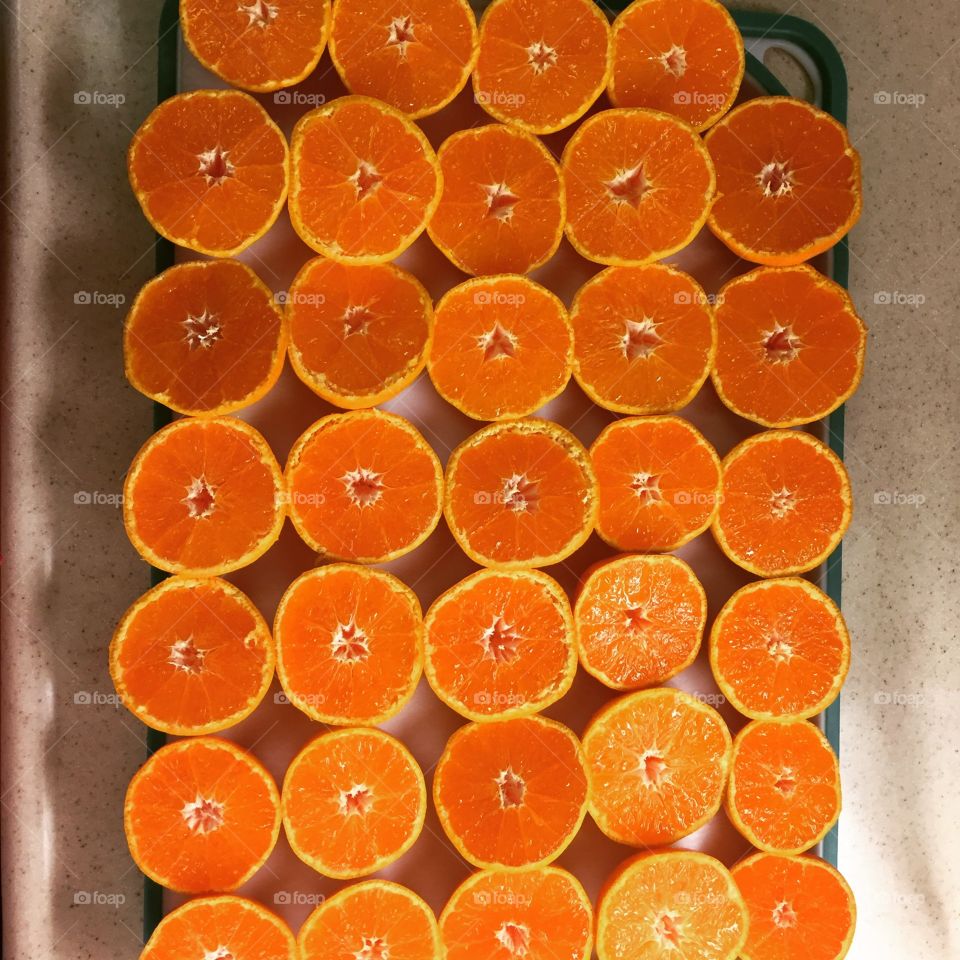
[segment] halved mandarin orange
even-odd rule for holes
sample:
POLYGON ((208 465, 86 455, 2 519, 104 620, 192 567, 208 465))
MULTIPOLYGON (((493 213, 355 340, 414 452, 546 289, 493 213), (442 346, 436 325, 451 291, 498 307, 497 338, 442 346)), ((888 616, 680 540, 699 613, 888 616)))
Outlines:
POLYGON ((440 916, 440 931, 446 960, 511 960, 520 956, 531 960, 590 960, 592 945, 593 913, 591 903, 579 881, 567 871, 554 866, 507 871, 487 870, 474 872, 454 891, 440 916))
POLYGON ((691 664, 699 651, 706 619, 707 603, 704 589, 689 565, 674 556, 627 555, 607 561, 588 572, 575 603, 574 619, 580 662, 584 669, 608 687, 619 690, 633 690, 665 682, 691 664))
POLYGON ((139 292, 125 321, 123 346, 125 371, 128 381, 144 395, 180 413, 198 416, 214 416, 233 412, 262 398, 275 384, 282 369, 287 344, 283 317, 271 291, 249 267, 235 260, 192 261, 173 266, 148 282, 139 292))
POLYGON ((440 955, 440 942, 436 918, 428 905, 415 893, 398 883, 374 878, 351 885, 326 898, 310 915, 301 928, 298 937, 300 960, 437 960, 440 955))
POLYGON ((109 654, 111 678, 123 704, 140 720, 156 730, 178 735, 210 734, 227 728, 248 716, 263 698, 274 675, 275 650, 268 626, 248 597, 226 580, 170 577, 147 592, 126 611, 113 636, 109 654))
POLYGON ((293 851, 304 862, 327 877, 343 879, 368 875, 395 861, 409 849, 422 831, 426 808, 426 794, 423 774, 414 758, 400 741, 378 729, 346 728, 317 736, 295 757, 288 768, 282 788, 282 810, 285 833, 293 851))
POLYGON ((857 911, 853 893, 844 877, 827 862, 812 856, 785 856, 758 852, 737 863, 732 869, 734 879, 745 901, 750 918, 749 933, 740 955, 745 960, 842 960, 847 954, 854 935, 857 911))
POLYGON ((377 98, 415 118, 435 113, 451 101, 465 86, 477 56, 477 27, 473 12, 466 0, 406 0, 399 6, 389 0, 337 0, 334 6, 330 43, 331 60, 344 83, 351 93, 377 98))
POLYGON ((537 570, 496 571, 483 569, 461 581, 436 599, 425 616, 425 673, 436 695, 457 712, 471 720, 499 719, 537 712, 564 696, 573 682, 576 664, 572 614, 566 594, 554 579, 537 570))
POLYGON ((728 816, 738 830, 753 846, 770 853, 799 854, 815 846, 837 821, 841 807, 841 791, 838 759, 824 734, 810 721, 752 720, 735 738, 725 805, 728 816))
POLYGON ((165 915, 154 930, 140 955, 140 960, 175 960, 192 954, 211 958, 256 957, 265 960, 299 960, 296 941, 287 924, 273 912, 255 901, 235 896, 195 897, 165 915))
POLYGON ((592 531, 596 516, 595 478, 588 453, 579 440, 563 428, 546 421, 533 418, 490 425, 471 436, 453 451, 447 466, 443 508, 449 528, 464 552, 478 564, 506 569, 545 566, 563 560, 584 544, 592 531))
POLYGON ((827 445, 804 432, 789 430, 768 430, 745 439, 724 457, 720 505, 712 526, 714 537, 727 557, 741 567, 763 578, 808 572, 826 560, 840 542, 853 516, 850 483, 844 465, 827 445))
POLYGON ((712 232, 737 255, 758 264, 789 265, 800 263, 830 248, 854 226, 862 210, 860 159, 843 125, 826 113, 803 101, 788 97, 758 97, 739 105, 706 133, 705 142, 717 172, 717 194, 707 222, 712 232))
POLYGON ((516 418, 530 414, 561 393, 570 377, 573 348, 573 336, 566 310, 560 299, 546 288, 520 275, 504 275, 471 279, 450 289, 436 305, 434 337, 426 367, 436 389, 447 401, 472 418, 486 421, 516 418))
POLYGON ((597 908, 597 953, 599 960, 664 960, 680 956, 694 960, 732 960, 739 956, 747 937, 749 921, 746 906, 730 872, 720 861, 704 853, 686 849, 638 854, 621 865, 607 883, 597 908))
POLYGON ((803 578, 785 578, 755 582, 740 589, 727 600, 715 619, 710 634, 710 665, 720 690, 738 711, 754 719, 806 719, 822 711, 837 698, 850 665, 850 638, 841 612, 827 595, 803 578))
POLYGON ((682 120, 661 112, 641 109, 613 109, 594 114, 580 125, 564 149, 561 165, 567 200, 566 235, 581 256, 599 263, 623 266, 640 265, 664 258, 686 246, 705 224, 716 186, 713 163, 698 134, 682 120))
POLYGON ((294 228, 304 242, 315 251, 334 260, 355 263, 382 263, 393 259, 409 247, 426 226, 441 196, 442 178, 434 150, 420 129, 400 111, 364 95, 338 98, 301 116, 294 129, 291 140, 289 213, 294 228))
POLYGON ((710 820, 720 808, 731 760, 731 736, 718 711, 687 692, 671 688, 656 688, 628 694, 608 703, 589 724, 583 738, 583 751, 590 782, 589 811, 602 832, 613 840, 635 846, 667 845, 692 833, 710 820))
POLYGON ((475 275, 526 273, 545 263, 556 252, 563 234, 565 199, 559 165, 546 147, 536 137, 519 128, 500 124, 487 124, 451 134, 437 150, 443 178, 443 192, 439 204, 426 228, 432 241, 460 270, 475 275))
POLYGON ((608 425, 591 445, 590 454, 597 481, 598 501, 597 532, 608 544, 623 550, 671 552, 706 530, 716 514, 720 493, 721 463, 713 447, 693 425, 678 416, 625 417, 608 425))
POLYGON ((268 231, 280 213, 287 195, 288 146, 282 132, 255 98, 235 90, 199 90, 173 96, 157 106, 135 133, 128 151, 127 161, 130 184, 146 218, 158 233, 174 243, 216 257, 234 256, 268 231))
POLYGON ((422 620, 420 602, 412 590, 391 574, 350 564, 333 564, 302 573, 285 592, 277 609, 274 628, 277 650, 277 675, 290 702, 316 721, 324 723, 372 725, 380 723, 399 712, 412 695, 422 671, 422 620))
POLYGON ((608 76, 609 25, 601 8, 591 0, 492 0, 481 18, 479 33, 479 53, 472 76, 475 101, 494 118, 540 134, 554 132, 570 125, 585 113, 605 88, 608 76))
POLYGON ((402 417, 375 409, 330 415, 317 421, 296 441, 288 457, 285 474, 293 524, 304 541, 323 557, 369 563, 383 562, 405 554, 423 542, 436 527, 442 508, 443 471, 435 453, 417 429, 402 417))
POLYGON ((698 130, 705 130, 730 109, 739 91, 745 68, 744 46, 740 31, 727 9, 716 0, 634 0, 614 21, 611 38, 611 70, 608 92, 612 103, 618 107, 645 107, 676 115, 698 130))
POLYGON ((573 375, 586 394, 598 405, 618 413, 655 414, 674 412, 687 405, 699 391, 711 369, 717 342, 716 325, 707 295, 694 278, 667 264, 654 263, 639 267, 608 267, 583 284, 573 300, 570 316, 574 331, 574 358, 573 375))
POLYGON ((267 92, 294 85, 311 74, 319 61, 326 44, 330 18, 330 0, 299 0, 295 4, 256 0, 245 3, 234 0, 182 0, 179 6, 180 26, 186 45, 203 66, 233 86, 256 92, 267 92))
POLYGON ((325 400, 347 409, 371 407, 390 399, 415 380, 424 367, 432 330, 433 306, 429 295, 416 276, 392 264, 344 264, 318 257, 307 262, 298 273, 286 296, 286 314, 290 337, 288 351, 294 371, 303 382, 325 400))
POLYGON ((450 738, 434 772, 433 799, 443 829, 460 854, 474 866, 510 869, 548 864, 561 854, 576 834, 586 813, 587 783, 579 741, 569 729, 558 722, 535 715, 461 726, 450 738))
POLYGON ((265 862, 277 840, 280 823, 280 797, 272 777, 255 757, 228 741, 213 737, 200 737, 170 743, 153 754, 130 781, 124 805, 124 828, 131 855, 141 871, 154 881, 173 890, 189 893, 234 890, 251 878, 265 862))
POLYGON ((282 473, 272 451, 259 431, 232 416, 202 420, 182 419, 163 428, 146 442, 134 459, 126 477, 123 496, 123 521, 129 538, 142 557, 161 570, 192 576, 214 576, 235 570, 254 562, 276 542, 285 517, 282 473))
POLYGON ((728 282, 718 294, 716 313, 719 342, 711 379, 722 402, 735 413, 768 427, 786 427, 813 422, 831 413, 853 394, 862 378, 867 331, 846 290, 805 264, 790 267, 761 267, 728 282))

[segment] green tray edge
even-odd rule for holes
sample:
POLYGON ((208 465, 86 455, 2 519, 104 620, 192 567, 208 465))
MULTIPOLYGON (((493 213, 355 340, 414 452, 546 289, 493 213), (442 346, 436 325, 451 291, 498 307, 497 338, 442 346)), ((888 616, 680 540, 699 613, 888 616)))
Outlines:
MULTIPOLYGON (((847 75, 842 59, 836 47, 818 27, 798 17, 764 12, 730 10, 745 39, 763 37, 792 43, 802 48, 817 66, 823 86, 823 108, 843 124, 847 118, 847 75)), ((159 23, 157 103, 177 93, 178 39, 178 0, 165 0, 159 23)), ((143 908, 143 938, 145 943, 163 917, 163 886, 145 877, 143 908)), ((786 95, 787 91, 773 73, 748 51, 746 72, 770 94, 786 95)), ((839 608, 841 602, 842 572, 842 548, 841 544, 827 560, 826 591, 839 608)), ((844 238, 833 249, 831 275, 836 282, 846 287, 849 279, 849 242, 844 238)), ((827 418, 828 441, 831 448, 842 458, 844 446, 844 410, 842 406, 827 418)), ((838 699, 825 711, 825 733, 835 752, 839 755, 840 708, 838 699)), ((155 274, 175 264, 175 245, 157 234, 155 242, 155 274)), ((838 829, 835 825, 823 840, 823 857, 836 867, 838 856, 838 829)), ((171 410, 156 402, 153 408, 153 426, 155 431, 171 422, 171 410)), ((147 727, 147 756, 164 744, 165 734, 147 727)), ((151 567, 151 584, 156 585, 168 575, 151 567)))

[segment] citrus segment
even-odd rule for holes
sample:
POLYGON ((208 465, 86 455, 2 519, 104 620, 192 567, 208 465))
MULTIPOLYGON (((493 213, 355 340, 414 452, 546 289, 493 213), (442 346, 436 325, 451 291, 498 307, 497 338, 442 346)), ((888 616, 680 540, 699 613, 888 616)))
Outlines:
POLYGON ((726 806, 728 816, 743 836, 758 849, 773 853, 797 854, 808 850, 823 838, 839 817, 841 803, 839 767, 837 758, 823 733, 809 721, 764 721, 754 720, 741 730, 734 742, 726 806))
POLYGON ((828 596, 804 579, 786 578, 756 582, 745 586, 728 599, 714 621, 710 637, 710 664, 719 688, 738 711, 754 719, 806 719, 824 710, 835 700, 846 677, 850 661, 850 638, 841 612, 828 596))
POLYGON ((286 342, 282 315, 270 290, 248 266, 233 260, 189 262, 173 266, 148 282, 137 295, 124 326, 124 361, 127 380, 144 395, 178 412, 189 415, 219 415, 235 411, 263 397, 277 381, 283 365, 286 342))
POLYGON ((862 205, 859 155, 850 143, 845 127, 828 114, 805 102, 789 97, 758 97, 739 105, 706 133, 705 142, 717 171, 717 195, 708 220, 711 231, 740 257, 760 264, 785 265, 798 264, 831 247, 853 227, 860 215, 862 205))
POLYGON ((699 649, 706 620, 707 603, 704 589, 690 567, 677 557, 628 555, 610 560, 587 574, 575 604, 574 618, 580 661, 584 669, 607 686, 619 690, 632 690, 661 683, 674 676, 692 663, 699 649))
POLYGON ((435 770, 433 786, 434 803, 443 829, 462 856, 475 866, 513 868, 542 865, 554 860, 570 843, 580 827, 586 810, 587 781, 578 740, 568 728, 554 721, 535 716, 463 725, 452 735, 435 770))
POLYGON ((560 130, 581 117, 594 102, 606 86, 608 75, 609 26, 601 8, 591 0, 494 0, 487 7, 480 22, 479 53, 473 75, 475 101, 494 118, 541 134, 560 130))
POLYGON ((728 282, 719 292, 716 312, 719 340, 712 380, 720 399, 735 413, 766 426, 786 427, 813 422, 831 413, 854 393, 862 377, 867 330, 845 289, 806 265, 782 268, 762 267, 728 282))
POLYGON ((639 265, 664 258, 686 246, 705 224, 716 186, 713 164, 698 134, 683 121, 663 113, 641 109, 616 109, 600 112, 583 121, 565 147, 561 164, 567 200, 566 235, 579 254, 595 262, 620 266, 639 265))
POLYGON ((388 573, 347 564, 333 564, 303 573, 284 593, 276 613, 277 674, 289 701, 317 722, 337 724, 378 724, 397 713, 413 694, 422 669, 422 623, 419 599, 406 585, 388 573))
POLYGON ((280 823, 279 793, 271 776, 253 756, 233 744, 214 737, 202 737, 175 742, 159 749, 139 770, 128 787, 124 808, 124 828, 132 857, 141 871, 153 880, 173 890, 190 893, 233 890, 250 879, 268 857, 277 840, 280 823))
POLYGON ((184 42, 202 65, 233 86, 256 92, 272 91, 298 83, 313 72, 325 48, 330 16, 330 0, 299 0, 295 4, 265 0, 252 0, 246 3, 235 0, 182 0, 179 6, 180 21, 184 42))
POLYGON ((402 742, 376 729, 351 728, 327 733, 315 738, 290 763, 283 783, 282 800, 283 822, 289 844, 299 858, 325 876, 343 879, 368 875, 397 860, 414 843, 422 829, 427 805, 423 773, 402 742))
POLYGON ((212 256, 233 256, 249 246, 273 225, 286 199, 288 151, 284 135, 259 103, 247 94, 232 90, 200 90, 173 96, 155 108, 134 135, 128 151, 128 171, 131 187, 146 217, 157 232, 174 243, 212 256))
POLYGON ((469 719, 502 718, 536 712, 565 696, 573 681, 576 665, 572 616, 565 592, 550 576, 536 570, 500 571, 483 570, 469 576, 436 599, 425 617, 426 675, 434 691, 447 705, 469 719))
POLYGON ((723 720, 714 708, 685 692, 667 687, 630 693, 607 704, 590 723, 584 735, 583 750, 590 781, 590 812, 600 829, 613 840, 635 846, 666 845, 690 834, 710 820, 720 808, 731 757, 731 737, 723 720))
POLYGON ((587 451, 571 433, 554 424, 534 418, 491 425, 474 434, 455 449, 448 462, 443 508, 451 531, 467 555, 482 565, 502 568, 537 567, 561 561, 581 546, 591 534, 596 514, 595 480, 587 451))
POLYGON ((635 0, 616 17, 611 34, 611 72, 608 90, 612 102, 619 107, 645 107, 677 115, 698 130, 706 129, 730 109, 738 93, 745 69, 744 48, 740 30, 725 7, 715 0, 635 0))
POLYGON ((589 900, 579 881, 569 872, 553 866, 511 871, 490 870, 475 872, 455 890, 440 916, 440 931, 446 960, 514 960, 517 956, 530 960, 589 960, 592 946, 593 911, 589 900))
POLYGON ((708 528, 716 513, 720 494, 721 464, 714 449, 698 430, 685 420, 675 416, 623 418, 608 425, 592 445, 590 453, 597 480, 599 507, 596 530, 604 540, 619 549, 643 551, 672 551, 708 528))
POLYGON ((772 429, 747 438, 724 458, 721 502, 711 529, 720 547, 731 561, 759 576, 779 576, 807 572, 823 562, 839 543, 851 520, 852 502, 849 479, 841 461, 825 444, 804 432, 772 429))
POLYGON ((596 404, 619 413, 654 414, 673 412, 687 405, 697 393, 709 374, 716 348, 716 326, 706 293, 694 278, 666 264, 650 264, 640 267, 610 267, 595 275, 577 292, 570 313, 575 345, 573 374, 582 389, 596 404))
POLYGON ((330 43, 331 59, 346 87, 353 93, 377 98, 415 118, 434 113, 451 101, 466 83, 476 58, 477 29, 473 11, 465 0, 405 0, 401 5, 389 0, 337 0, 334 6, 330 43))
POLYGON ((415 276, 391 264, 344 264, 318 257, 307 262, 300 270, 287 293, 286 314, 289 327, 289 356, 296 375, 322 398, 341 407, 351 409, 372 407, 396 395, 419 375, 424 366, 431 335, 433 316, 432 302, 425 288, 415 276))
POLYGON ((327 416, 314 423, 294 444, 285 467, 291 519, 302 539, 322 556, 368 563, 383 562, 406 553, 418 546, 434 529, 441 513, 442 471, 436 455, 416 428, 402 417, 374 409, 327 416))
POLYGON ((261 701, 273 678, 275 658, 274 645, 266 622, 245 594, 223 579, 168 578, 135 601, 119 623, 110 646, 110 672, 117 692, 125 706, 145 724, 169 734, 190 735, 211 733, 226 729, 249 715, 261 701))
POLYGON ((431 240, 460 270, 475 275, 528 272, 543 264, 555 253, 562 237, 565 214, 565 198, 558 164, 546 147, 534 136, 518 128, 497 124, 489 124, 454 133, 439 147, 438 158, 443 178, 443 194, 427 228, 431 240))
POLYGON ((314 910, 301 928, 298 938, 301 960, 435 960, 439 957, 440 945, 436 919, 430 907, 416 894, 397 883, 380 879, 364 881, 342 889, 326 899, 314 910))
POLYGON ((561 393, 569 380, 573 347, 573 338, 566 310, 559 298, 547 289, 523 277, 506 275, 471 279, 449 290, 437 304, 435 334, 427 366, 435 388, 446 400, 474 419, 489 421, 527 416, 561 393))
POLYGON ((760 852, 749 857, 733 866, 732 874, 745 901, 750 918, 749 933, 740 956, 746 960, 844 960, 853 938, 856 921, 856 907, 852 891, 843 876, 830 864, 811 856, 781 856, 760 852))
POLYGON ((357 263, 378 263, 392 260, 409 247, 423 230, 439 200, 443 183, 434 151, 418 127, 397 110, 369 97, 349 96, 335 100, 303 115, 294 129, 291 142, 291 183, 289 203, 291 222, 302 240, 315 251, 334 260, 357 263))
POLYGON ((239 569, 261 556, 277 540, 284 518, 282 474, 273 454, 263 437, 250 425, 230 417, 200 420, 181 420, 168 425, 148 440, 135 457, 125 480, 123 499, 123 517, 128 536, 139 553, 154 566, 173 573, 196 576, 216 575, 239 569))

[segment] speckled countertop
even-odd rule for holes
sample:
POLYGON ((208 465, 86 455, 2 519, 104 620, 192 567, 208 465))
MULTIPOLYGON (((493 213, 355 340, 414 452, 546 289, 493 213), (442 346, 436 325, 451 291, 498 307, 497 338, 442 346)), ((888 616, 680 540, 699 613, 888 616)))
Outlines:
MULTIPOLYGON (((123 535, 116 512, 124 469, 151 426, 151 406, 123 382, 119 336, 124 306, 153 271, 152 236, 127 188, 123 159, 129 138, 156 98, 156 37, 161 1, 6 0, 7 174, 0 200, 6 247, 3 431, 2 699, 3 953, 10 960, 137 956, 141 926, 141 880, 127 853, 115 801, 143 756, 143 729, 113 705, 104 649, 114 622, 146 584, 146 572, 123 535)), ((845 804, 841 821, 840 866, 859 895, 860 923, 851 957, 861 960, 907 957, 952 960, 960 956, 960 844, 956 828, 960 782, 960 593, 957 589, 960 524, 958 433, 960 362, 955 315, 960 296, 960 104, 960 4, 938 0, 922 11, 874 0, 742 4, 802 16, 824 29, 844 56, 850 78, 850 130, 864 161, 865 216, 852 235, 851 292, 872 329, 866 377, 847 409, 847 457, 859 508, 844 554, 844 607, 854 640, 854 663, 843 697, 841 756, 845 804)))

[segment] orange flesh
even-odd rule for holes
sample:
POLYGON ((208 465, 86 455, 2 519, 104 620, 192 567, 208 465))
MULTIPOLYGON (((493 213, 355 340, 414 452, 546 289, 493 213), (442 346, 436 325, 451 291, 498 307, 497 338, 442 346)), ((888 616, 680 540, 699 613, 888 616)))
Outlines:
POLYGON ((711 664, 719 683, 738 710, 754 718, 781 717, 795 719, 807 718, 826 708, 836 697, 848 670, 851 643, 841 613, 827 596, 804 580, 790 578, 751 584, 737 592, 722 609, 711 632, 711 664))
POLYGON ((176 734, 208 733, 224 729, 248 715, 262 699, 272 678, 275 658, 273 644, 267 625, 247 597, 226 581, 169 578, 146 594, 126 613, 111 644, 110 659, 111 675, 126 707, 153 728, 176 734))
POLYGON ((473 12, 465 0, 406 0, 399 6, 391 0, 336 0, 330 44, 331 56, 339 74, 351 92, 377 98, 415 118, 434 113, 451 100, 465 85, 474 61, 477 33, 473 12))
POLYGON ((124 825, 131 853, 141 871, 161 884, 175 890, 193 893, 235 889, 252 876, 272 851, 280 828, 279 797, 273 779, 253 756, 226 741, 204 737, 175 742, 158 750, 133 778, 127 792, 124 810, 124 825))
POLYGON ((127 476, 124 492, 124 520, 128 534, 140 553, 154 565, 171 572, 199 575, 228 572, 253 561, 276 540, 283 520, 282 483, 279 467, 263 437, 253 428, 233 418, 176 421, 152 437, 139 452, 127 476))
POLYGON ((644 551, 669 551, 685 543, 708 527, 717 509, 720 486, 720 462, 710 443, 688 422, 678 417, 657 417, 628 418, 616 421, 605 429, 591 447, 591 457, 598 484, 599 510, 596 530, 605 540, 620 549, 644 551))
POLYGON ((185 42, 202 64, 232 85, 254 91, 268 91, 292 85, 311 73, 319 60, 325 46, 330 15, 330 0, 300 0, 295 4, 285 4, 270 0, 183 0, 180 5, 180 19, 185 42))
POLYGON ((291 702, 318 721, 333 723, 377 723, 398 712, 412 694, 422 667, 420 603, 410 589, 388 573, 338 563, 305 573, 289 587, 278 608, 275 627, 279 677, 291 702))
POLYGON ((174 96, 157 106, 134 136, 127 155, 130 183, 147 219, 163 236, 182 246, 215 256, 230 256, 246 248, 273 224, 286 198, 288 153, 285 138, 263 108, 249 95, 233 90, 203 90, 174 96))
POLYGON ((520 956, 530 960, 553 960, 560 956, 573 960, 588 960, 592 942, 592 910, 583 888, 572 875, 555 866, 529 870, 509 871, 482 871, 475 873, 455 890, 441 916, 439 924, 447 960, 508 960, 520 956))
POLYGON ((609 88, 611 99, 617 107, 645 107, 677 115, 698 130, 706 128, 730 108, 740 87, 744 71, 744 50, 740 32, 727 10, 715 0, 637 0, 619 15, 614 25, 612 45, 612 67, 609 88))
POLYGON ((442 475, 436 455, 415 428, 401 417, 375 410, 323 417, 303 434, 291 451, 286 470, 292 520, 301 536, 314 549, 325 556, 365 562, 379 562, 407 552, 419 544, 434 528, 440 515, 442 475))
POLYGON ((486 9, 480 24, 480 49, 473 75, 474 98, 488 113, 504 122, 513 123, 537 133, 546 133, 561 129, 580 117, 598 97, 607 82, 609 26, 602 11, 592 0, 494 0, 486 9))
POLYGON ((546 863, 558 857, 579 829, 585 811, 587 780, 576 738, 565 726, 537 717, 526 717, 463 726, 451 737, 434 775, 434 800, 443 828, 462 855, 476 866, 495 865, 517 867, 546 863))
POLYGON ((459 268, 470 274, 526 273, 553 256, 562 237, 565 204, 559 166, 550 153, 534 136, 516 128, 495 123, 455 133, 440 146, 438 156, 444 181, 443 196, 427 228, 432 240, 459 268))
POLYGON ((729 767, 731 742, 727 728, 717 711, 688 694, 666 687, 627 695, 612 702, 591 722, 584 736, 584 754, 591 781, 590 811, 601 830, 610 838, 633 846, 667 844, 694 832, 718 811, 729 767))
POLYGON ((665 264, 652 264, 642 267, 612 267, 600 272, 579 290, 571 310, 575 349, 574 376, 595 403, 617 412, 645 414, 672 412, 691 402, 707 377, 716 347, 716 326, 705 292, 693 278, 665 264))
POLYGON ((764 577, 809 571, 822 562, 836 546, 849 524, 851 512, 850 484, 844 466, 826 445, 804 433, 793 431, 765 431, 741 443, 724 459, 721 503, 715 519, 714 532, 725 553, 741 566, 764 577))
POLYGON ((355 262, 385 262, 400 254, 420 234, 438 202, 441 186, 435 154, 419 128, 389 106, 363 96, 342 97, 301 117, 293 131, 292 143, 290 211, 293 225, 305 243, 318 252, 334 259, 355 262))
POLYGON ((522 420, 486 427, 456 449, 448 462, 445 503, 448 524, 461 545, 474 560, 489 566, 541 566, 567 557, 585 541, 593 526, 595 507, 593 473, 585 450, 572 434, 555 425, 537 420, 522 420))
POLYGON ((720 396, 734 412, 766 426, 789 426, 812 422, 832 412, 854 392, 862 374, 867 331, 845 290, 809 267, 802 265, 790 268, 759 268, 726 284, 718 297, 717 318, 720 340, 712 378, 720 396))
POLYGON ((682 121, 666 114, 639 109, 606 110, 589 118, 577 130, 563 152, 562 169, 567 198, 567 236, 579 253, 593 261, 617 265, 638 265, 663 258, 687 245, 705 223, 715 189, 714 166, 698 135, 682 121))
POLYGON ((288 292, 287 313, 290 335, 290 357, 296 373, 319 395, 340 406, 353 408, 373 406, 396 394, 422 371, 431 334, 432 303, 424 287, 413 275, 393 265, 353 265, 343 264, 317 257, 302 267, 288 292))
POLYGON ((706 619, 706 598, 703 588, 688 565, 675 557, 630 556, 609 561, 587 577, 575 607, 575 620, 581 663, 588 672, 615 689, 630 690, 661 683, 678 673, 692 662, 699 648, 706 619))
POLYGON ((199 415, 229 413, 263 396, 276 381, 282 368, 285 340, 281 314, 270 291, 251 269, 238 261, 222 260, 186 263, 172 267, 146 285, 136 299, 124 327, 124 355, 127 378, 142 393, 182 413, 199 415))
POLYGON ((728 799, 728 808, 733 822, 752 844, 770 852, 800 853, 814 846, 838 818, 841 809, 838 759, 823 734, 811 722, 753 721, 739 733, 735 742, 728 799))
POLYGON ((288 768, 283 787, 283 818, 286 835, 294 851, 302 860, 327 876, 341 878, 362 876, 381 868, 401 856, 415 840, 422 829, 425 812, 424 778, 418 766, 401 742, 380 731, 354 728, 321 735, 306 746, 288 768))
POLYGON ((852 940, 856 919, 856 909, 852 892, 840 873, 826 862, 811 856, 787 857, 764 853, 757 853, 734 866, 732 873, 746 903, 750 918, 749 933, 742 955, 747 960, 843 960, 852 940))
POLYGON ((469 280, 453 288, 437 303, 434 339, 428 363, 428 371, 440 395, 474 419, 487 421, 529 415, 562 391, 568 381, 573 343, 570 325, 562 302, 544 287, 519 277, 502 276, 469 280))
POLYGON ((348 887, 328 898, 314 911, 302 927, 298 938, 301 960, 436 960, 438 944, 437 924, 431 909, 420 897, 396 883, 380 880, 371 880, 348 887))
POLYGON ((858 220, 861 209, 860 161, 844 127, 827 114, 799 100, 782 96, 751 99, 730 113, 706 134, 705 142, 717 169, 717 197, 708 219, 711 230, 736 253, 753 262, 777 265, 797 264, 832 246, 858 220))
POLYGON ((483 570, 465 579, 435 600, 425 620, 428 680, 441 698, 460 713, 472 719, 537 711, 564 696, 572 682, 576 663, 569 603, 558 583, 538 571, 496 572, 483 570))

